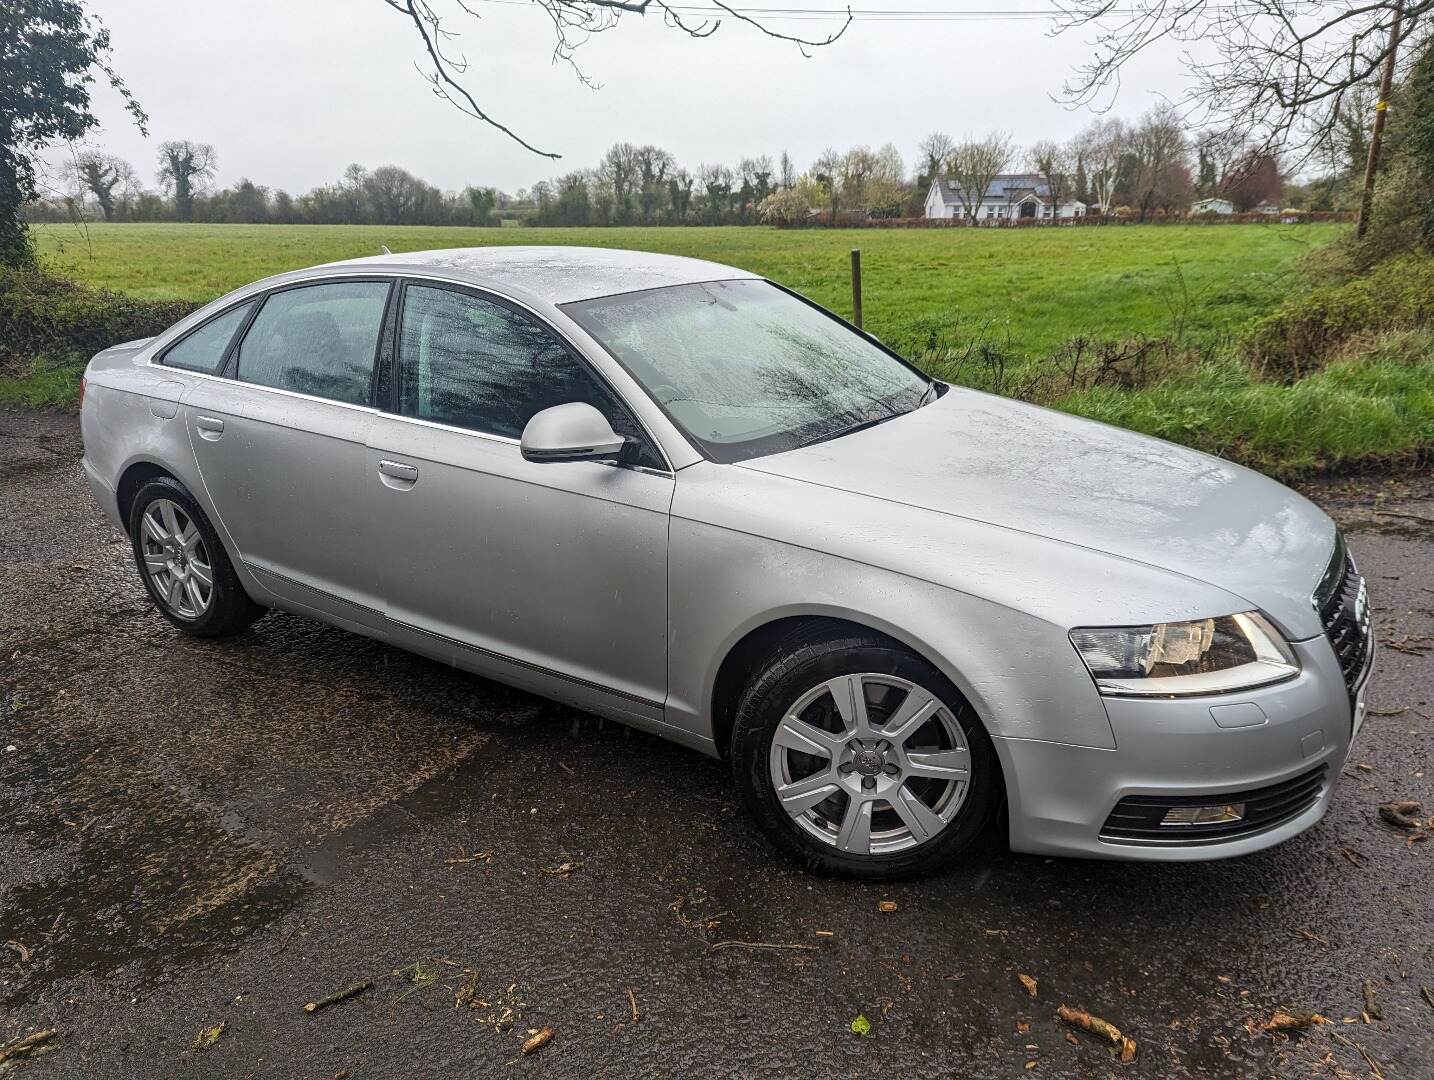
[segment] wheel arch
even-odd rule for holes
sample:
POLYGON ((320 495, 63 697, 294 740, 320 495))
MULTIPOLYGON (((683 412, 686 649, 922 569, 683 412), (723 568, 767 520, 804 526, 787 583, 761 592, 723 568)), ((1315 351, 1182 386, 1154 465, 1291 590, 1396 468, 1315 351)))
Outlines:
POLYGON ((783 641, 800 633, 809 642, 827 641, 856 634, 869 635, 915 656, 933 667, 949 680, 989 735, 989 725, 976 707, 960 674, 944 663, 925 644, 875 620, 860 619, 847 614, 814 611, 775 615, 745 630, 725 651, 714 678, 709 703, 712 735, 719 757, 728 758, 731 737, 741 696, 750 681, 753 667, 783 641))
POLYGON ((141 488, 151 480, 160 477, 167 477, 189 489, 182 479, 169 469, 151 460, 142 459, 131 463, 124 469, 116 486, 116 501, 120 519, 127 531, 129 527, 129 519, 134 500, 141 488))

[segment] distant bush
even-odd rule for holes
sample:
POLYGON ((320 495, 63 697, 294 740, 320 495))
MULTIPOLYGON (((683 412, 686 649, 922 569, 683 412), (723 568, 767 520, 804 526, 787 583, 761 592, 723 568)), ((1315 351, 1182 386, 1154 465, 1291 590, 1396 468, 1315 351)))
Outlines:
POLYGON ((146 300, 111 291, 82 286, 41 271, 0 269, 0 401, 17 401, 29 404, 63 404, 73 399, 79 373, 91 355, 115 343, 156 335, 201 305, 192 302, 146 300))
POLYGON ((1360 337, 1391 331, 1414 330, 1434 324, 1434 257, 1409 255, 1379 263, 1367 275, 1317 287, 1290 301, 1271 314, 1255 321, 1244 337, 1244 352, 1257 372, 1266 378, 1289 383, 1322 368, 1344 345, 1360 337))

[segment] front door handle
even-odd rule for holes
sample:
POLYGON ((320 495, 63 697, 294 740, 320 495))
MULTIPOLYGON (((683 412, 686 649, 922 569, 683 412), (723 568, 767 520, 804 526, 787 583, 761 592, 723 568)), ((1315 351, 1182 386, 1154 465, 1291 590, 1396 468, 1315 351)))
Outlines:
POLYGON ((393 460, 380 460, 378 468, 384 483, 391 487, 400 488, 412 487, 416 483, 418 476, 418 470, 415 466, 393 460))
POLYGON ((195 425, 201 436, 211 441, 217 440, 224 432, 224 423, 222 419, 205 415, 196 415, 195 420, 195 425))

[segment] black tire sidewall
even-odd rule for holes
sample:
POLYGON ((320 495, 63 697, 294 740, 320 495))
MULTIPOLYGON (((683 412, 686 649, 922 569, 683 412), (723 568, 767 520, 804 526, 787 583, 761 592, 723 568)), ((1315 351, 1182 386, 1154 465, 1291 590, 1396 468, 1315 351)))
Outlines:
POLYGON ((758 673, 740 704, 732 741, 732 764, 741 799, 763 833, 783 851, 808 868, 832 874, 876 880, 892 880, 932 873, 953 861, 981 837, 990 824, 1001 795, 1000 770, 992 743, 978 717, 955 687, 933 666, 907 651, 879 641, 859 638, 803 646, 773 657, 766 669, 758 673), (909 850, 889 855, 857 856, 847 854, 806 834, 779 804, 768 766, 772 737, 786 710, 803 694, 827 679, 854 673, 888 674, 907 679, 941 698, 962 726, 971 754, 971 778, 959 814, 936 838, 909 850))
POLYGON ((180 482, 170 477, 157 477, 146 482, 136 494, 131 505, 128 524, 133 556, 144 587, 155 607, 166 620, 182 631, 199 637, 216 637, 236 632, 252 623, 264 611, 250 599, 239 582, 222 543, 203 509, 180 482), (151 504, 161 498, 174 502, 184 510, 199 532, 210 557, 214 580, 210 604, 203 614, 193 619, 183 617, 172 611, 163 597, 159 595, 145 566, 142 541, 143 515, 151 504))

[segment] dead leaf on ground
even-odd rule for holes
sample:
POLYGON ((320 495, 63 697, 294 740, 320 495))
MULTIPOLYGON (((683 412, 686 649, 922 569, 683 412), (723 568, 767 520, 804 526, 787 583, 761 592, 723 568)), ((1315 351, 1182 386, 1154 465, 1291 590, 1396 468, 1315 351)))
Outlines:
POLYGON ((879 912, 888 913, 894 912, 899 909, 897 902, 893 900, 881 900, 878 905, 879 912))
POLYGON ((1258 1025, 1257 1031, 1273 1032, 1303 1029, 1307 1027, 1330 1024, 1330 1020, 1318 1012, 1277 1008, 1265 1023, 1258 1025))
POLYGON ((1038 997, 1038 982, 1035 978, 1023 973, 1017 973, 1017 978, 1032 999, 1038 997))
POLYGON ((1016 1032, 1019 1034, 1026 1034, 1030 1031, 1031 1025, 1030 1021, 1021 1020, 1016 1022, 1016 1032))
POLYGON ((1402 829, 1420 829, 1424 823, 1418 815, 1420 808, 1419 802, 1412 800, 1399 800, 1379 805, 1378 812, 1381 819, 1392 826, 1402 829))
POLYGON ((194 1038, 192 1045, 193 1051, 200 1052, 208 1050, 218 1043, 226 1027, 226 1022, 222 1021, 220 1023, 202 1028, 194 1038))

